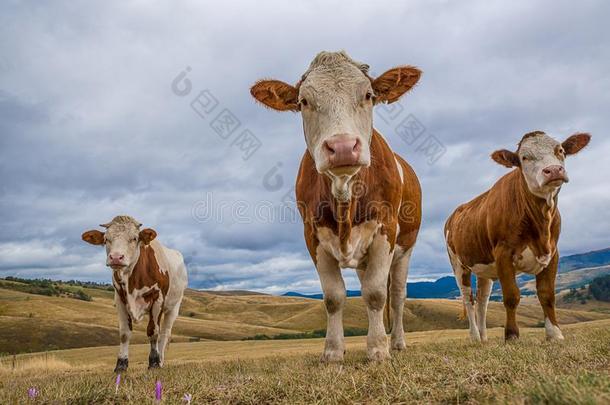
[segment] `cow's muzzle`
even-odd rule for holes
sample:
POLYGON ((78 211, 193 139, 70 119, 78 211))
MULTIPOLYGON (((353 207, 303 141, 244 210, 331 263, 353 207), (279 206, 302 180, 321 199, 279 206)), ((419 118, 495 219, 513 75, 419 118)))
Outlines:
POLYGON ((559 165, 554 165, 546 167, 542 172, 544 179, 544 185, 560 185, 569 182, 569 179, 565 170, 563 166, 559 165))
POLYGON ((360 165, 360 161, 362 146, 360 139, 357 137, 345 134, 341 134, 339 135, 335 135, 325 141, 323 147, 324 153, 328 160, 330 169, 349 166, 356 166, 360 165))

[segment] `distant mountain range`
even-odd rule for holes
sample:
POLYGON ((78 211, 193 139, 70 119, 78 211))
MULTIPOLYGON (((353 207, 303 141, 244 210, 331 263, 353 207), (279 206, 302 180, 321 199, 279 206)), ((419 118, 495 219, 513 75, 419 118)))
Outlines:
MULTIPOLYGON (((566 279, 564 273, 571 273, 569 287, 579 286, 590 282, 591 271, 582 271, 580 270, 610 265, 610 248, 562 257, 560 259, 559 267, 560 279, 566 279)), ((409 298, 455 298, 461 296, 453 276, 445 276, 433 282, 417 282, 407 283, 407 294, 409 298)), ((524 294, 532 294, 532 281, 536 277, 525 274, 519 277, 518 282, 524 294)), ((314 294, 303 294, 296 292, 286 292, 283 296, 294 297, 298 297, 314 299, 323 299, 322 293, 314 294)), ((361 296, 361 292, 357 290, 347 290, 347 297, 356 297, 361 296)), ((496 281, 494 288, 494 293, 499 295, 499 286, 496 281)), ((567 287, 567 283, 562 283, 558 281, 558 288, 567 287)), ((604 273, 604 269, 598 269, 593 274, 604 273)))

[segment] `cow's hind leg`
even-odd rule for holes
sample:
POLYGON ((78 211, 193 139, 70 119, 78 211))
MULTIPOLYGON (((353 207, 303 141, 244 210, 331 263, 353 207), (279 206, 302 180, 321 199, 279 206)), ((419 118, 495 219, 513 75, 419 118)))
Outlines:
POLYGON ((343 309, 346 298, 346 293, 345 286, 337 260, 318 246, 316 266, 319 276, 323 292, 324 302, 327 313, 327 328, 324 351, 320 361, 325 362, 338 362, 343 361, 345 350, 343 323, 343 309))
POLYGON ((480 342, 481 338, 476 319, 474 295, 473 297, 471 282, 471 271, 465 268, 462 265, 452 253, 449 248, 448 252, 451 264, 452 265, 457 285, 461 292, 463 304, 469 323, 469 331, 470 337, 473 342, 480 342))
POLYGON ((391 311, 390 315, 391 331, 391 349, 396 350, 404 350, 406 347, 404 335, 403 318, 404 304, 406 297, 406 283, 408 275, 408 271, 412 248, 406 251, 399 247, 396 247, 390 270, 390 307, 391 311))
POLYGON ((162 313, 161 308, 161 301, 158 299, 153 302, 149 315, 149 320, 147 328, 147 333, 150 343, 149 363, 148 368, 158 368, 161 366, 161 362, 158 343, 159 339, 159 324, 162 313))
POLYGON ((118 373, 127 370, 128 366, 129 344, 132 331, 132 321, 122 301, 117 296, 116 302, 119 324, 120 348, 114 372, 118 373))
POLYGON ((160 326, 159 344, 160 364, 162 367, 164 363, 165 352, 167 345, 171 337, 171 332, 173 324, 178 315, 179 311, 179 305, 175 305, 172 309, 165 312, 162 318, 160 326))
POLYGON ((493 285, 493 280, 479 277, 477 279, 476 310, 476 316, 477 324, 479 331, 481 341, 487 341, 486 320, 487 311, 489 300, 491 293, 493 285))

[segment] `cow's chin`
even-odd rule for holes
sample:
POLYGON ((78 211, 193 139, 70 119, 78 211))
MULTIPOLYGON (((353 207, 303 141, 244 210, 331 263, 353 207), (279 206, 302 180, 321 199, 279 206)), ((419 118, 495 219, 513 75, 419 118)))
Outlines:
POLYGON ((109 267, 114 271, 120 271, 124 270, 128 267, 127 265, 109 264, 108 263, 108 267, 109 267))
POLYGON ((358 172, 364 165, 354 165, 352 166, 341 166, 329 168, 327 171, 333 177, 340 177, 347 176, 351 177, 357 174, 358 172))

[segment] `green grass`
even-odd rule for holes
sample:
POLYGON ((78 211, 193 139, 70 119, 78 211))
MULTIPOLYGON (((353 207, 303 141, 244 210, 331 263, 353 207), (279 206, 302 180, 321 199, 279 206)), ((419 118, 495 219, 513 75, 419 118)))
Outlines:
MULTIPOLYGON (((293 352, 275 356, 239 359, 226 353, 231 360, 208 361, 191 356, 190 361, 170 362, 163 370, 147 371, 142 363, 136 362, 124 376, 117 396, 114 387, 115 377, 109 366, 84 361, 77 364, 61 360, 52 360, 47 370, 38 360, 38 367, 12 371, 6 361, 0 371, 0 404, 26 403, 27 389, 33 386, 40 390, 39 402, 51 403, 152 403, 155 381, 162 381, 164 388, 164 403, 178 404, 185 392, 193 394, 193 403, 242 403, 249 404, 272 403, 559 403, 581 404, 610 403, 610 324, 607 320, 565 327, 566 342, 544 342, 542 331, 534 329, 527 331, 519 342, 504 344, 496 330, 487 344, 473 345, 460 333, 444 341, 419 343, 407 333, 408 350, 394 355, 391 361, 379 364, 367 362, 364 350, 349 346, 344 365, 323 365, 318 362, 318 354, 293 352)), ((191 344, 193 348, 214 345, 230 350, 230 345, 268 347, 268 354, 279 353, 272 348, 300 342, 215 342, 191 344)), ((92 353, 72 350, 71 355, 92 353)), ((21 357, 25 362, 33 357, 21 357)))

